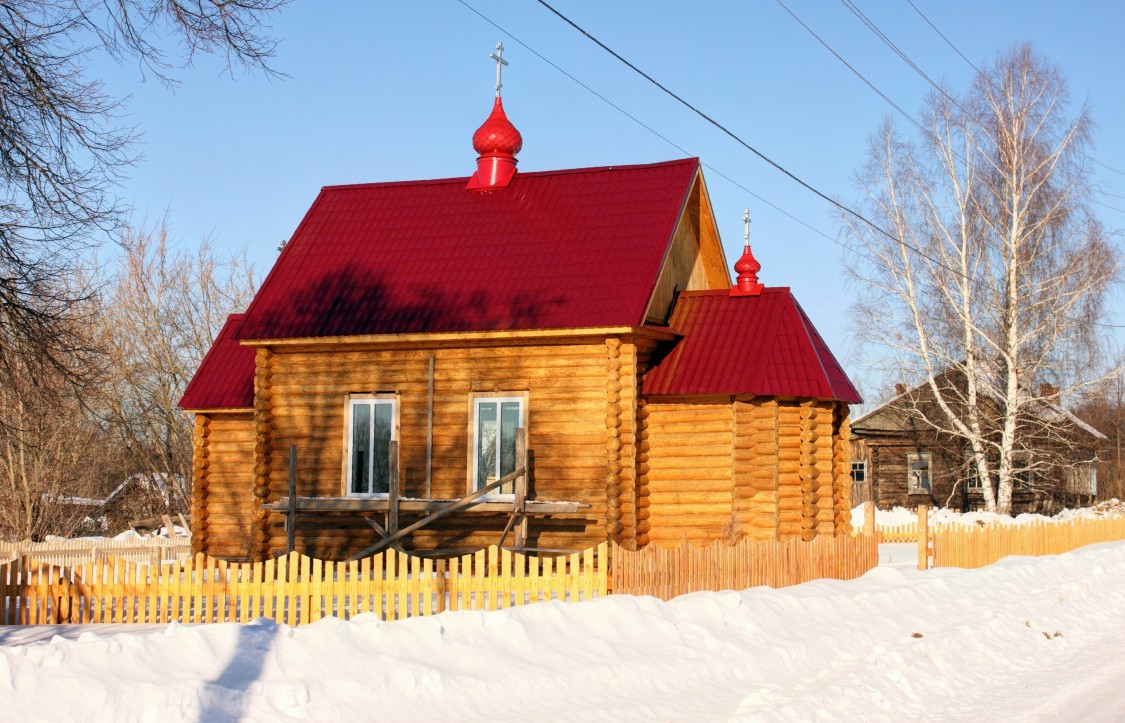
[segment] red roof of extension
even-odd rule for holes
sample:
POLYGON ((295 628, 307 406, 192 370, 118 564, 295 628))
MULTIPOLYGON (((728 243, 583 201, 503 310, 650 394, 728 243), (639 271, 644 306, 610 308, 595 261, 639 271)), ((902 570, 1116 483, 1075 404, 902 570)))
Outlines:
POLYGON ((746 394, 832 399, 850 403, 861 403, 860 396, 788 288, 765 288, 760 296, 731 296, 728 290, 680 293, 668 325, 684 336, 644 379, 642 393, 648 395, 746 394))
POLYGON ((253 406, 253 387, 255 348, 240 345, 235 334, 244 318, 244 314, 231 314, 228 318, 185 390, 179 406, 185 409, 228 409, 249 408, 253 406))
POLYGON ((657 275, 699 164, 695 158, 655 164, 516 174, 508 188, 479 192, 466 191, 467 178, 327 187, 322 190, 252 302, 237 335, 242 340, 373 334, 593 327, 641 324, 657 275))

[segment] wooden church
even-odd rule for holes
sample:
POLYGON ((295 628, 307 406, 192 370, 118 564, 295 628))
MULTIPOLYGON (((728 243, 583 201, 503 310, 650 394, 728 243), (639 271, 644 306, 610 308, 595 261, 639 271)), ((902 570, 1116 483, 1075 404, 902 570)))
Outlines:
POLYGON ((727 539, 810 538, 849 531, 850 485, 848 406, 861 398, 787 287, 763 287, 747 241, 733 287, 698 158, 643 165, 516 173, 522 138, 505 114, 498 91, 492 113, 472 137, 478 166, 472 177, 324 187, 244 314, 231 315, 184 394, 180 407, 195 414, 192 526, 196 551, 233 559, 261 559, 293 549, 325 559, 344 559, 392 546, 432 555, 493 545, 543 552, 581 549, 608 539, 629 548, 727 539))

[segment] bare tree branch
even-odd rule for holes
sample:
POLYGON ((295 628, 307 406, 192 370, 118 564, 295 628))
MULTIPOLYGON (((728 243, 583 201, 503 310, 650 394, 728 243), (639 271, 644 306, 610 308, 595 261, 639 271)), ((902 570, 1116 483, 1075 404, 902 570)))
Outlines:
POLYGON ((1118 371, 1103 372, 1096 323, 1103 315, 1106 295, 1117 279, 1116 253, 1091 209, 1089 174, 1084 151, 1090 142, 1091 121, 1084 107, 1073 118, 1066 115, 1066 89, 1060 73, 1024 45, 1007 53, 979 73, 968 92, 955 101, 952 91, 931 94, 922 117, 927 131, 916 143, 903 138, 888 120, 872 141, 868 160, 857 179, 867 198, 865 212, 897 237, 893 240, 846 216, 845 227, 860 252, 850 264, 862 294, 854 309, 857 332, 865 345, 869 365, 889 381, 925 384, 911 406, 915 418, 947 439, 956 440, 969 451, 972 474, 982 481, 987 509, 1009 512, 1013 483, 1033 484, 1036 477, 1066 464, 1066 456, 1044 451, 1071 446, 1075 420, 1057 412, 1056 400, 1079 400, 1083 390, 1118 371))

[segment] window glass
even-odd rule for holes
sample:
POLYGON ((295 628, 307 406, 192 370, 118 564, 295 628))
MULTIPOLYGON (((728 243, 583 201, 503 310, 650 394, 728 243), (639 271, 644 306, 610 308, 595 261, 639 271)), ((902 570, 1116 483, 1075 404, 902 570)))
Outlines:
POLYGON ((373 445, 372 456, 373 464, 371 492, 380 493, 388 493, 390 472, 389 462, 390 444, 392 437, 392 403, 374 403, 375 419, 373 434, 373 445))
MULTIPOLYGON (((498 473, 500 477, 510 474, 516 470, 516 431, 520 425, 520 402, 506 401, 501 403, 501 418, 499 443, 500 449, 500 463, 498 473)), ((497 492, 515 494, 515 484, 514 479, 510 484, 502 486, 497 492)))
MULTIPOLYGON (((523 421, 523 399, 514 397, 484 397, 474 400, 474 472, 473 489, 479 489, 516 470, 516 433, 523 421)), ((516 485, 514 481, 492 491, 501 494, 514 494, 516 485)))
POLYGON ((390 465, 390 444, 394 437, 394 399, 353 399, 350 403, 350 419, 348 489, 349 494, 389 493, 390 465))
POLYGON ((908 486, 911 491, 924 492, 929 492, 931 489, 930 470, 930 453, 912 453, 908 455, 908 469, 909 473, 908 486))
POLYGON ((485 486, 496 479, 496 447, 497 425, 497 403, 482 400, 477 403, 478 410, 476 422, 477 446, 477 462, 476 489, 485 486))
POLYGON ((352 404, 351 475, 350 492, 354 494, 367 492, 369 488, 370 462, 371 412, 371 407, 367 404, 352 404))
POLYGON ((851 466, 851 476, 854 484, 863 484, 866 480, 866 461, 852 461, 851 466))
POLYGON ((982 483, 977 471, 976 460, 974 454, 970 449, 963 452, 963 457, 965 468, 965 477, 967 489, 972 490, 979 490, 983 489, 982 483))

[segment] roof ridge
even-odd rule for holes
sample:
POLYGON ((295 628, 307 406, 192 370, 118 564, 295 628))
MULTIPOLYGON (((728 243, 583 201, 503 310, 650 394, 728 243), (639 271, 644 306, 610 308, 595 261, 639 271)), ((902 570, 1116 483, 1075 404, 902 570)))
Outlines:
MULTIPOLYGON (((521 172, 517 174, 513 180, 521 178, 594 173, 618 171, 629 171, 699 163, 699 157, 686 158, 643 164, 615 165, 521 172)), ((428 185, 465 184, 471 176, 429 179, 371 182, 328 185, 321 187, 322 191, 362 190, 374 188, 387 188, 403 186, 424 186, 428 185)))
MULTIPOLYGON (((709 296, 722 297, 727 297, 731 295, 729 287, 720 289, 710 289, 684 290, 679 292, 679 296, 694 297, 705 297, 709 296)), ((779 293, 786 293, 792 296, 791 287, 785 286, 779 286, 777 287, 764 287, 762 293, 764 294, 768 292, 772 294, 779 293)))

